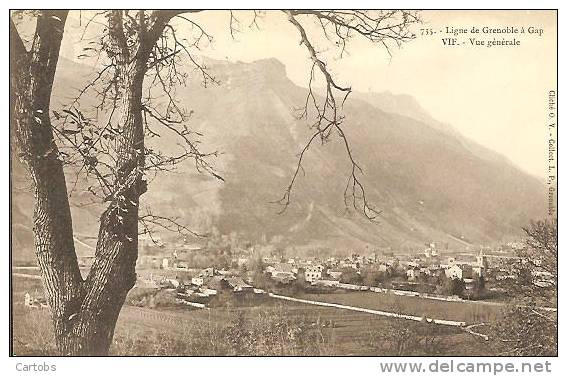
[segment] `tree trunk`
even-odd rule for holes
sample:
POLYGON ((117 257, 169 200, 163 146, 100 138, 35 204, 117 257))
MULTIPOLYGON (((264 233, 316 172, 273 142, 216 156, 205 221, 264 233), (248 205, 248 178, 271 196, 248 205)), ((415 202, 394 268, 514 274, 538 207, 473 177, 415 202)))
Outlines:
POLYGON ((138 254, 138 214, 139 198, 147 189, 142 177, 144 162, 144 130, 142 114, 142 89, 144 76, 146 72, 146 59, 140 56, 132 62, 122 26, 122 11, 112 11, 109 18, 109 32, 119 54, 116 59, 119 82, 118 90, 120 115, 118 127, 122 130, 118 142, 117 175, 113 184, 114 191, 106 200, 110 202, 101 217, 94 262, 84 284, 85 294, 69 346, 70 353, 79 353, 103 355, 107 354, 112 341, 116 322, 128 292, 134 286, 136 279, 135 267, 138 254))
POLYGON ((146 32, 144 12, 140 13, 140 44, 133 59, 122 25, 122 11, 111 11, 109 15, 109 33, 117 53, 116 62, 119 81, 120 116, 119 125, 122 131, 118 139, 117 174, 113 183, 113 191, 106 199, 109 203, 102 215, 95 254, 95 260, 85 281, 81 277, 74 246, 71 216, 63 168, 55 142, 49 116, 50 97, 67 11, 43 11, 39 16, 31 52, 27 52, 14 24, 10 20, 11 52, 11 81, 12 115, 15 125, 20 158, 28 167, 35 191, 34 229, 36 252, 48 303, 51 309, 58 351, 63 355, 107 355, 110 347, 117 319, 128 292, 136 282, 135 266, 138 252, 138 214, 139 198, 146 190, 146 183, 143 179, 144 157, 144 128, 142 114, 142 88, 150 51, 169 18, 159 17, 150 33, 146 32))
POLYGON ((142 179, 143 157, 143 125, 140 110, 143 75, 135 75, 133 79, 124 78, 125 84, 121 110, 124 121, 117 168, 118 174, 114 193, 106 210, 102 213, 94 262, 85 283, 86 295, 81 308, 82 319, 86 322, 80 325, 86 337, 95 339, 90 351, 97 354, 105 354, 108 350, 113 336, 115 324, 128 292, 134 285, 136 280, 135 266, 138 254, 138 212, 139 198, 145 191, 145 183, 142 179))
POLYGON ((54 140, 49 114, 51 93, 67 11, 44 11, 38 16, 36 31, 30 51, 26 50, 12 20, 10 20, 11 56, 10 72, 12 121, 15 128, 19 157, 30 173, 35 199, 33 218, 33 230, 37 261, 41 272, 46 299, 50 307, 55 332, 56 344, 61 349, 72 328, 71 318, 78 310, 83 298, 82 279, 78 265, 74 246, 71 215, 62 163, 59 159, 59 152, 54 140))
POLYGON ((74 246, 71 215, 64 172, 55 141, 49 115, 51 91, 67 12, 59 11, 45 11, 38 16, 36 33, 30 51, 26 50, 12 21, 10 25, 11 45, 11 82, 12 115, 20 158, 29 171, 35 196, 33 227, 36 255, 41 272, 45 295, 51 311, 57 348, 61 355, 103 355, 108 353, 116 321, 126 295, 135 282, 135 265, 137 254, 137 236, 138 198, 142 189, 136 150, 132 145, 140 141, 141 111, 132 103, 141 105, 141 78, 136 77, 137 81, 125 80, 123 102, 124 133, 123 150, 119 158, 122 174, 116 183, 117 189, 108 208, 102 216, 94 264, 85 282, 81 277, 74 246))

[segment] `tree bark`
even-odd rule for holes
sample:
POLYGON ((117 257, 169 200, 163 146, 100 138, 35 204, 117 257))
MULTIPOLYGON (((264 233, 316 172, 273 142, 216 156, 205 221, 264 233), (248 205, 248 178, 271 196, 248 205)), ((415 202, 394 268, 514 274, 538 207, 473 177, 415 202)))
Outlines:
POLYGON ((72 318, 79 308, 83 297, 82 279, 78 265, 74 245, 71 215, 62 163, 59 159, 59 152, 54 140, 49 114, 51 93, 67 11, 42 11, 38 17, 35 35, 29 53, 23 43, 12 20, 10 20, 11 57, 10 74, 12 120, 15 130, 19 157, 27 168, 31 177, 35 200, 33 219, 33 230, 36 255, 42 278, 46 299, 50 307, 55 333, 57 347, 64 352, 66 347, 67 338, 72 328, 72 318))
POLYGON ((94 262, 85 281, 81 276, 74 247, 71 215, 64 173, 49 116, 50 98, 67 11, 42 11, 38 17, 36 32, 31 50, 27 52, 12 20, 10 20, 11 54, 11 84, 12 116, 15 126, 20 158, 29 170, 35 194, 34 229, 35 246, 47 300, 51 310, 57 348, 61 355, 108 355, 118 316, 129 290, 134 286, 136 279, 135 265, 138 253, 138 214, 139 198, 146 190, 146 183, 143 179, 144 157, 144 127, 142 115, 142 89, 150 51, 169 20, 175 13, 155 11, 153 28, 147 31, 144 11, 139 12, 138 50, 133 50, 127 39, 122 23, 123 11, 116 10, 109 13, 109 33, 115 50, 119 82, 120 114, 119 126, 122 130, 118 143, 116 171, 117 175, 113 184, 113 191, 106 199, 109 203, 101 217, 94 262))
POLYGON ((115 183, 116 190, 102 216, 94 263, 86 280, 81 277, 74 246, 72 221, 63 167, 55 141, 49 115, 51 93, 67 11, 44 11, 38 16, 36 32, 30 51, 26 50, 14 24, 10 20, 11 51, 11 82, 12 115, 20 158, 29 171, 35 196, 33 227, 36 255, 41 272, 45 295, 51 311, 57 349, 61 355, 104 355, 108 353, 118 315, 128 292, 136 281, 135 264, 137 256, 138 210, 139 195, 145 190, 141 177, 141 163, 143 154, 143 130, 141 110, 143 71, 130 77, 131 69, 124 69, 122 84, 122 114, 124 130, 118 162, 120 174, 115 183))
MULTIPOLYGON (((122 24, 122 11, 112 11, 109 16, 109 34, 117 52, 116 60, 119 82, 119 125, 121 133, 118 139, 116 169, 117 175, 113 184, 113 193, 107 197, 108 205, 101 217, 94 262, 84 284, 85 294, 74 330, 76 340, 74 351, 88 354, 107 355, 112 340, 116 322, 128 292, 134 286, 136 279, 135 267, 138 254, 138 215, 139 197, 147 190, 143 178, 144 156, 144 128, 142 114, 142 90, 144 77, 146 72, 147 56, 143 55, 145 44, 141 43, 136 58, 132 59, 130 48, 127 43, 122 24)), ((140 23, 144 22, 142 13, 140 23)))

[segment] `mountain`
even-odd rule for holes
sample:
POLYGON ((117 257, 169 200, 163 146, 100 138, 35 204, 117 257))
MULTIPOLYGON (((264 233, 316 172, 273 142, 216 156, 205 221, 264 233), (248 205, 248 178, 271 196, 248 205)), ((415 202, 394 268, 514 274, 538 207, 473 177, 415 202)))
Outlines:
MULTIPOLYGON (((203 87, 197 74, 189 70, 192 78, 176 94, 183 106, 192 111, 189 127, 204 134, 200 141, 204 151, 219 150, 223 152, 215 163, 225 182, 195 172, 190 160, 179 166, 176 172, 157 176, 143 197, 143 205, 151 205, 153 212, 178 217, 194 228, 203 229, 215 226, 223 233, 236 232, 253 241, 271 241, 283 246, 310 247, 344 250, 366 247, 386 247, 410 249, 429 241, 448 243, 453 247, 498 243, 521 236, 521 227, 531 219, 543 216, 545 208, 545 187, 537 179, 521 171, 502 156, 463 137, 450 126, 436 121, 411 96, 396 96, 390 93, 355 93, 346 101, 344 129, 358 162, 364 171, 364 184, 369 198, 382 212, 377 223, 371 223, 344 207, 343 194, 349 173, 349 165, 343 144, 337 137, 325 145, 316 144, 306 154, 304 169, 293 192, 292 203, 285 213, 279 214, 280 207, 272 203, 281 197, 296 164, 298 154, 310 135, 308 125, 294 116, 294 109, 304 103, 307 91, 287 78, 284 65, 273 58, 252 63, 207 61, 208 68, 222 84, 203 87)), ((80 77, 88 77, 89 69, 64 58, 58 68, 53 104, 62 103, 81 86, 80 77)), ((83 216, 83 208, 73 208, 74 225, 79 233, 95 235, 97 230, 95 210, 91 209, 83 216)), ((160 136, 148 140, 148 146, 172 152, 178 140, 162 129, 160 136)), ((13 191, 15 206, 22 214, 14 226, 18 225, 30 211, 19 204, 23 194, 13 191)))

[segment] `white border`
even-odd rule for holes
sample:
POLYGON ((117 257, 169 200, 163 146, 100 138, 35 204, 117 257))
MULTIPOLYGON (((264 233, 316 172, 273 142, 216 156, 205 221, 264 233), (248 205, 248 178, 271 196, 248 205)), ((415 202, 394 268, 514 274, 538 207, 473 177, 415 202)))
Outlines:
MULTIPOLYGON (((401 358, 227 358, 107 358, 103 359, 89 358, 8 358, 8 307, 6 303, 0 311, 1 326, 0 347, 1 370, 9 374, 18 374, 15 364, 23 362, 57 364, 57 374, 82 376, 121 373, 145 375, 174 374, 207 374, 281 376, 295 374, 356 375, 380 373, 377 363, 392 360, 400 362, 401 358)), ((249 1, 230 2, 226 1, 177 1, 163 0, 158 3, 146 0, 130 1, 102 0, 92 3, 79 3, 75 1, 10 1, 2 3, 2 39, 7 49, 8 35, 8 8, 24 9, 93 7, 97 9, 122 8, 155 8, 156 4, 161 8, 185 7, 215 9, 233 8, 258 9, 278 7, 289 8, 367 8, 460 9, 550 9, 561 8, 563 1, 497 1, 491 0, 473 1, 385 1, 377 2, 354 0, 343 2, 334 0, 320 1, 290 0, 283 2, 249 1)), ((2 62, 2 94, 1 107, 4 129, 1 134, 2 144, 2 176, 5 183, 1 185, 0 192, 2 198, 1 234, 3 255, 0 259, 0 272, 2 276, 1 301, 8 302, 8 243, 9 235, 8 172, 9 150, 8 127, 8 54, 5 48, 2 62)), ((564 356, 557 359, 549 359, 552 363, 552 374, 559 374, 567 368, 566 324, 560 325, 559 353, 564 356)), ((558 30, 560 43, 565 43, 566 39, 563 25, 567 25, 566 17, 567 7, 559 10, 558 30)), ((564 200, 559 200, 560 245, 565 242, 563 228, 564 200)), ((559 163, 560 190, 566 190, 567 182, 563 177, 564 164, 559 163)), ((567 293, 562 292, 558 311, 564 316, 567 308, 564 302, 567 293)), ((559 278, 559 291, 567 291, 567 279, 559 278)), ((567 139, 567 135, 559 125, 559 145, 567 139)), ((560 46, 558 67, 563 65, 565 49, 560 46)), ((560 256, 560 270, 566 270, 567 256, 560 256)), ((565 88, 565 75, 561 73, 557 88, 565 88)), ((562 95, 558 95, 559 114, 563 115, 562 95)), ((529 358, 505 358, 517 364, 529 358)), ((416 361, 422 358, 404 359, 410 361, 416 361)), ((480 361, 487 358, 469 358, 480 361)), ((456 358, 458 362, 468 358, 456 358)), ((423 358, 427 362, 432 358, 423 358)), ((545 359, 533 359, 540 362, 545 359)), ((557 148, 562 151, 563 146, 557 148)))

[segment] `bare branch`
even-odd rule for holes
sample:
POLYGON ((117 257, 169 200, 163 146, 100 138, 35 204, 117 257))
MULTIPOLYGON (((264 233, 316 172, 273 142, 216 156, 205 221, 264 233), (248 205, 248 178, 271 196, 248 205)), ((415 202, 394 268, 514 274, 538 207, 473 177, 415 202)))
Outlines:
POLYGON ((372 221, 376 220, 380 213, 368 200, 366 190, 361 180, 362 170, 354 158, 353 153, 342 125, 344 118, 340 111, 349 95, 352 91, 350 87, 339 85, 332 76, 326 63, 319 57, 319 53, 311 42, 305 29, 295 16, 314 16, 328 40, 336 39, 342 56, 346 49, 347 41, 357 34, 372 42, 382 44, 389 51, 388 42, 394 42, 398 45, 414 37, 408 28, 411 23, 418 22, 417 14, 411 12, 401 11, 382 11, 375 14, 368 11, 325 11, 289 10, 284 12, 287 16, 289 21, 298 31, 300 35, 300 43, 306 47, 312 62, 307 94, 304 106, 298 110, 298 119, 310 119, 309 108, 313 108, 315 120, 310 126, 315 131, 301 151, 289 185, 287 186, 281 199, 276 202, 282 205, 281 214, 285 211, 290 203, 291 195, 304 159, 306 151, 310 148, 315 139, 319 138, 322 144, 326 143, 335 130, 344 144, 347 156, 351 166, 350 174, 344 192, 345 207, 351 205, 360 213, 372 221), (317 72, 322 75, 325 81, 325 93, 323 98, 316 94, 313 88, 314 79, 317 72), (339 104, 337 95, 343 96, 339 104))
POLYGON ((143 225, 144 229, 142 234, 149 234, 150 238, 156 227, 169 231, 178 233, 183 236, 190 235, 200 238, 203 238, 207 236, 206 234, 201 234, 194 231, 188 227, 184 225, 179 222, 179 218, 174 218, 156 215, 151 212, 150 208, 146 208, 146 214, 140 215, 139 218, 139 222, 143 225))

